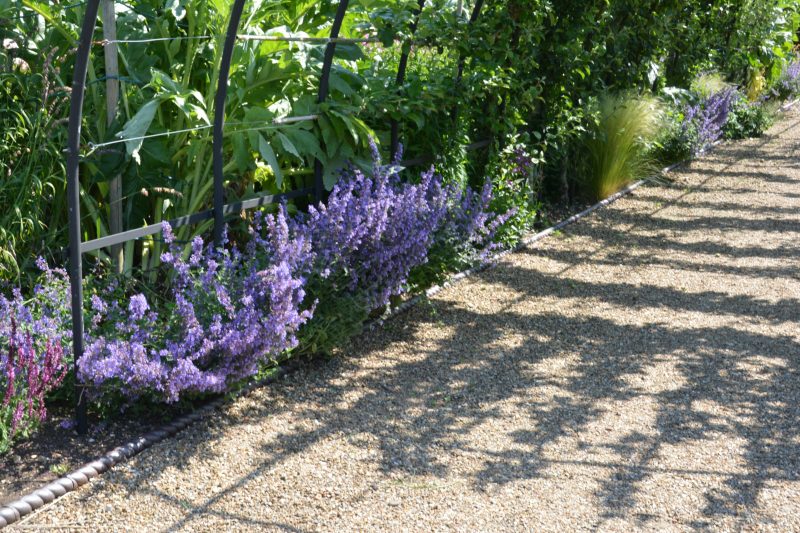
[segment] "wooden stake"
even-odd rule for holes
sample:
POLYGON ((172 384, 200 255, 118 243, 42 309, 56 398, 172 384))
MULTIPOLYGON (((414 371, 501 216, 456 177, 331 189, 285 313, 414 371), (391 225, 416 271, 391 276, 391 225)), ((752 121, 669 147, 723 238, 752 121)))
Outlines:
MULTIPOLYGON (((116 117, 118 108, 120 91, 118 54, 116 24, 115 7, 114 0, 102 0, 103 35, 105 40, 110 41, 104 48, 104 56, 106 83, 107 123, 110 127, 116 117)), ((110 216, 109 227, 111 234, 123 232, 122 219, 122 184, 121 175, 117 175, 110 181, 109 200, 109 206, 110 216)), ((124 265, 123 245, 114 245, 111 249, 111 255, 117 272, 122 273, 124 265)))

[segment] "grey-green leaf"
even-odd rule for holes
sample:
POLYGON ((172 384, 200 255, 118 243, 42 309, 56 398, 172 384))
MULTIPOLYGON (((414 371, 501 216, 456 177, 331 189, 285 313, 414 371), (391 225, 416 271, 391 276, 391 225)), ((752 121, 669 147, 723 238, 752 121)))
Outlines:
POLYGON ((146 104, 127 122, 123 128, 117 135, 118 138, 125 140, 126 149, 128 154, 138 163, 141 164, 139 153, 144 139, 142 139, 146 134, 155 116, 157 110, 161 102, 160 100, 151 100, 146 104))

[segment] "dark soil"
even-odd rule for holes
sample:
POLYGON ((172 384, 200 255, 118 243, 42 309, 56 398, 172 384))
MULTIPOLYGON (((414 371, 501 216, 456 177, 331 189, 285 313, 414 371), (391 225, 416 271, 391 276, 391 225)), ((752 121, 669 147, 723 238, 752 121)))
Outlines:
MULTIPOLYGON (((0 507, 16 500, 106 454, 112 450, 214 400, 216 395, 171 405, 144 403, 106 419, 90 415, 87 435, 78 435, 72 424, 74 415, 72 409, 64 406, 48 406, 48 417, 30 438, 16 443, 6 454, 0 456, 0 507)), ((316 364, 325 357, 304 356, 281 362, 279 375, 295 371, 300 366, 316 364)), ((259 379, 270 379, 270 375, 264 374, 259 379)), ((231 393, 237 395, 235 387, 231 393)))
POLYGON ((55 411, 30 439, 19 442, 5 455, 0 456, 0 506, 20 498, 40 488, 44 485, 77 469, 117 447, 163 423, 163 416, 139 416, 126 419, 120 418, 111 422, 91 420, 87 436, 79 436, 74 429, 65 429, 61 425, 71 422, 71 412, 67 409, 63 408, 55 411))

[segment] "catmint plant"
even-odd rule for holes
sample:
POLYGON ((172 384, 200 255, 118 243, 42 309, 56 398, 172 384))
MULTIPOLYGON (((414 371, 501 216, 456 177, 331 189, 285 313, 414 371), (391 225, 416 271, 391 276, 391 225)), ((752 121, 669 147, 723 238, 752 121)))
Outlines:
POLYGON ((720 139, 723 134, 723 130, 734 102, 742 96, 735 88, 728 88, 712 94, 697 104, 688 106, 685 110, 682 128, 687 138, 691 138, 695 144, 692 150, 696 153, 720 139), (690 136, 688 131, 693 130, 690 136))
MULTIPOLYGON (((123 396, 132 400, 143 397, 169 403, 200 394, 224 392, 238 381, 256 374, 264 364, 298 347, 300 337, 321 352, 355 331, 370 313, 419 283, 412 279, 435 257, 434 271, 441 273, 455 265, 448 257, 454 254, 471 262, 491 250, 494 233, 514 212, 497 217, 489 212, 493 189, 488 182, 480 192, 445 182, 432 168, 413 182, 401 180, 396 164, 383 166, 374 146, 374 165, 370 172, 349 169, 323 204, 310 208, 307 214, 290 218, 284 205, 273 215, 254 214, 247 242, 242 248, 227 242, 220 249, 207 245, 198 236, 186 247, 179 246, 168 223, 162 224, 166 251, 160 257, 167 288, 161 294, 135 291, 112 280, 88 289, 85 304, 85 351, 77 365, 77 379, 87 385, 95 399, 123 396)), ((16 290, 12 299, 0 299, 0 316, 12 318, 0 321, 3 406, 14 429, 25 420, 43 420, 45 394, 60 383, 67 368, 65 353, 69 346, 69 291, 66 273, 42 265, 44 282, 35 291, 35 312, 16 290)))
POLYGON ((774 89, 780 97, 787 98, 796 95, 800 92, 800 59, 795 58, 785 66, 780 76, 774 85, 774 89))
POLYGON ((440 178, 431 170, 422 174, 419 183, 403 183, 392 166, 383 166, 376 149, 373 144, 374 165, 370 176, 356 169, 346 173, 332 191, 325 205, 310 208, 308 217, 304 224, 312 242, 319 271, 324 274, 343 272, 349 277, 348 292, 362 294, 368 309, 375 309, 388 303, 391 297, 404 291, 410 269, 425 262, 436 231, 447 213, 447 197, 440 178))
POLYGON ((170 249, 160 257, 172 279, 169 304, 155 310, 144 294, 133 294, 125 307, 115 303, 109 307, 97 306, 92 319, 104 333, 91 336, 79 368, 79 378, 97 387, 114 388, 131 398, 147 394, 173 403, 188 394, 224 392, 232 383, 257 373, 262 363, 297 345, 296 331, 312 316, 312 308, 302 308, 305 297, 305 273, 310 262, 310 244, 305 236, 292 232, 284 208, 278 214, 257 218, 251 230, 252 239, 243 252, 234 247, 218 249, 205 245, 200 238, 195 238, 187 257, 183 257, 169 225, 163 224, 164 239, 170 249))

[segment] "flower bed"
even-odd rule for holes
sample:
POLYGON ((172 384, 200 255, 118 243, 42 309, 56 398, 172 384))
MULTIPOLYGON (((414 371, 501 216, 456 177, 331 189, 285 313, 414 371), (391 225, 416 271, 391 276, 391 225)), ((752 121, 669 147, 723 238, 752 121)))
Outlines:
MULTIPOLYGON (((179 246, 168 223, 162 226, 167 249, 161 256, 165 295, 136 290, 116 281, 89 280, 86 292, 86 350, 78 365, 77 380, 87 385, 95 405, 142 400, 170 403, 225 391, 280 358, 307 351, 326 352, 357 330, 371 312, 389 304, 391 299, 452 268, 454 262, 472 262, 491 247, 494 232, 514 213, 490 214, 491 185, 487 183, 481 193, 444 181, 433 170, 423 173, 416 183, 403 182, 392 166, 382 166, 376 151, 372 173, 349 170, 333 189, 326 203, 290 217, 284 205, 274 214, 255 213, 246 243, 216 249, 197 237, 186 247, 179 246), (426 264, 431 253, 442 259, 433 266, 426 264)), ((12 418, 11 431, 2 437, 5 445, 23 428, 32 428, 45 417, 44 396, 61 385, 72 360, 70 351, 69 284, 65 273, 41 263, 43 281, 29 301, 17 290, 11 299, 0 298, 3 319, 0 323, 0 364, 6 369, 0 387, 5 393, 2 416, 12 418)))

